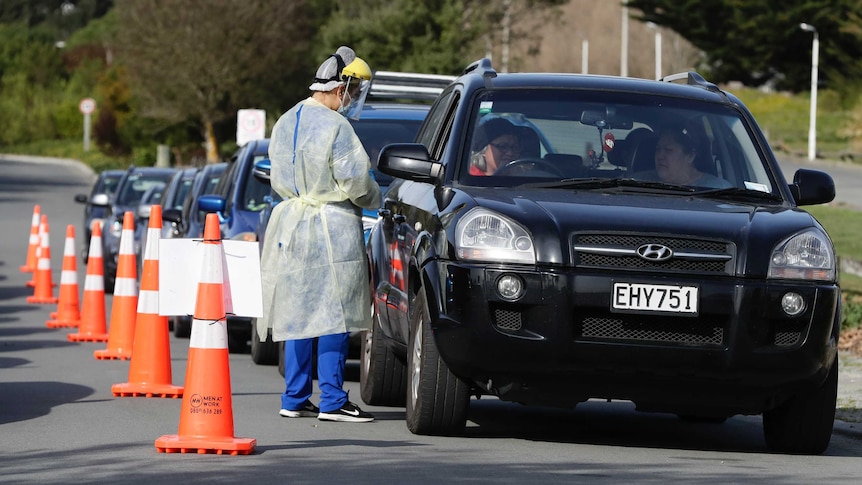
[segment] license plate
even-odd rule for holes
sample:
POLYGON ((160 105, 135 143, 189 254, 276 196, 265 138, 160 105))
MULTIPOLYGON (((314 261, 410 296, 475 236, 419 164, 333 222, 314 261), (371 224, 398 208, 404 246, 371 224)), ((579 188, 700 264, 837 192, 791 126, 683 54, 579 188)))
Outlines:
POLYGON ((612 305, 612 310, 621 311, 644 311, 691 314, 695 316, 698 312, 698 287, 688 286, 660 285, 616 282, 613 284, 612 305))

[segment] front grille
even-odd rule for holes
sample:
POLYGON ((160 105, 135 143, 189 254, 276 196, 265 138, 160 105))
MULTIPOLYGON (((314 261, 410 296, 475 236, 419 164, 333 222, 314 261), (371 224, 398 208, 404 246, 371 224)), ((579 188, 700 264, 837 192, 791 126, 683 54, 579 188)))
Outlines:
POLYGON ((803 325, 795 322, 791 323, 787 322, 782 322, 777 324, 776 325, 774 330, 773 345, 781 347, 788 347, 796 345, 800 340, 803 333, 803 325))
POLYGON ((574 266, 609 269, 636 269, 683 273, 718 274, 731 274, 734 266, 735 246, 730 243, 719 241, 692 239, 653 235, 605 234, 578 234, 573 238, 574 258, 574 266), (661 244, 673 250, 675 256, 669 260, 660 262, 643 259, 635 254, 637 248, 646 244, 661 244))
POLYGON ((774 343, 777 346, 793 346, 798 342, 802 332, 775 332, 774 343))
POLYGON ((494 325, 501 330, 509 332, 516 332, 522 328, 522 323, 521 312, 502 309, 494 309, 494 325))
POLYGON ((697 319, 663 318, 635 315, 620 315, 609 317, 589 316, 584 318, 578 323, 575 332, 576 339, 593 341, 598 340, 626 341, 681 344, 688 345, 719 346, 724 344, 724 326, 721 322, 702 317, 697 319))

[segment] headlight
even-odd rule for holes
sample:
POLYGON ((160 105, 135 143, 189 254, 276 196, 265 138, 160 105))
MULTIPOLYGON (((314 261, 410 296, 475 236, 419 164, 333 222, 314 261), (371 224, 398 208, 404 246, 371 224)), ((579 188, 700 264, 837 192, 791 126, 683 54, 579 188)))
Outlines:
POLYGON ((112 223, 109 230, 112 236, 116 238, 120 238, 122 234, 123 224, 123 220, 117 220, 115 219, 112 223))
POLYGON ((768 272, 768 278, 828 281, 834 281, 836 263, 831 243, 826 235, 816 230, 808 230, 790 237, 779 244, 773 249, 768 272))
POLYGON ((530 234, 521 226, 515 222, 499 214, 483 208, 474 208, 465 214, 456 224, 455 239, 456 253, 459 259, 498 262, 510 262, 530 264, 536 264, 534 247, 530 234))

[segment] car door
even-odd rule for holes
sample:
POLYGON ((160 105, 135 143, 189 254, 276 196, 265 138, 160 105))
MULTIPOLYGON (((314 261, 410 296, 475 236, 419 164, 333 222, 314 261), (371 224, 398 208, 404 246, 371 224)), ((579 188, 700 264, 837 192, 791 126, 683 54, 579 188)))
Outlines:
MULTIPOLYGON (((428 216, 419 200, 426 197, 431 197, 432 187, 427 184, 406 181, 401 183, 395 191, 392 198, 387 197, 383 213, 385 233, 384 238, 387 250, 389 282, 386 307, 394 336, 397 340, 406 342, 409 334, 409 307, 411 292, 407 284, 410 279, 409 271, 413 248, 420 231, 425 229, 416 223, 417 219, 428 221, 428 216)), ((417 141, 424 144, 433 158, 439 161, 445 149, 451 132, 452 120, 459 100, 458 91, 453 89, 443 94, 432 107, 417 137, 417 141)))

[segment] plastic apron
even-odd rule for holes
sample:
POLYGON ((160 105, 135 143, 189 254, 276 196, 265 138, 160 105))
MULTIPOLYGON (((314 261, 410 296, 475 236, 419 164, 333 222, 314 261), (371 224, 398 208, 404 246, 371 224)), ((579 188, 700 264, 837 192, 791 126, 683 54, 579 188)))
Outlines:
POLYGON ((310 338, 329 334, 367 330, 371 323, 369 279, 360 208, 376 209, 381 203, 381 189, 371 177, 369 158, 349 122, 342 116, 309 97, 295 106, 281 117, 273 129, 269 148, 272 188, 285 199, 274 208, 266 231, 261 263, 264 315, 258 322, 257 330, 262 341, 266 339, 267 329, 271 328, 274 341, 310 338))

